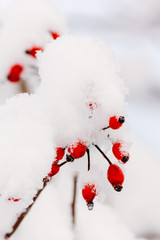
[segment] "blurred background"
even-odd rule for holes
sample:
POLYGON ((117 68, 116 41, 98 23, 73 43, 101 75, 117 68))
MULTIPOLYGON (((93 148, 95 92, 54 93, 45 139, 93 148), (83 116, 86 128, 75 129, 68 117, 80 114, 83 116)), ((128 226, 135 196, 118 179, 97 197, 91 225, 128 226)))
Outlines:
MULTIPOLYGON (((81 35, 93 36, 102 40, 106 41, 113 50, 116 60, 120 67, 120 73, 129 89, 128 102, 129 102, 128 113, 128 121, 132 121, 131 130, 139 135, 140 138, 144 138, 147 143, 152 146, 155 151, 158 151, 160 146, 158 133, 160 133, 160 129, 159 125, 160 119, 160 46, 159 42, 160 40, 160 0, 120 0, 83 0, 79 1, 67 0, 54 0, 53 2, 59 13, 65 17, 68 25, 69 33, 81 35)), ((3 13, 15 0, 0 0, 0 13, 2 16, 3 13)))
POLYGON ((120 66, 121 75, 129 89, 128 102, 129 102, 128 111, 128 121, 130 121, 131 130, 137 134, 141 138, 147 142, 145 143, 152 146, 154 151, 158 151, 160 146, 159 139, 160 129, 159 125, 160 119, 160 0, 120 0, 85 0, 79 1, 67 0, 55 0, 57 7, 62 14, 66 17, 70 31, 75 34, 90 35, 106 41, 113 50, 116 59, 120 66))
MULTIPOLYGON (((137 233, 137 236, 144 237, 148 239, 160 239, 160 211, 159 204, 160 198, 159 189, 160 173, 159 175, 160 165, 159 153, 160 145, 159 137, 160 133, 160 0, 80 0, 53 0, 58 11, 65 17, 68 25, 69 33, 80 35, 92 36, 107 42, 114 52, 115 58, 119 65, 121 75, 129 89, 129 93, 127 97, 127 118, 130 128, 131 137, 133 140, 133 154, 136 159, 131 158, 133 162, 129 168, 130 179, 129 182, 130 186, 134 188, 133 192, 125 192, 122 198, 116 198, 113 205, 126 222, 127 221, 132 230, 137 233), (133 177, 136 177, 137 191, 135 191, 133 177), (124 198, 128 205, 120 208, 124 202, 124 198), (135 166, 132 172, 131 166, 135 166), (137 181, 142 180, 140 184, 137 181), (141 221, 144 223, 140 226, 141 221), (129 201, 133 200, 134 195, 134 202, 129 201), (140 215, 136 215, 138 211, 140 215)), ((6 0, 0 0, 0 14, 2 14, 12 1, 6 0)))

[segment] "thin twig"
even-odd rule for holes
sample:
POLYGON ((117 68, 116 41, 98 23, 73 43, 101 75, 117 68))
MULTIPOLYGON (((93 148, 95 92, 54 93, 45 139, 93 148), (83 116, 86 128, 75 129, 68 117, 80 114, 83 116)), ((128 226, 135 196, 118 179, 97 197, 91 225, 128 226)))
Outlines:
POLYGON ((109 126, 102 128, 102 130, 105 130, 111 127, 109 126))
POLYGON ((78 176, 76 175, 75 174, 73 181, 73 186, 74 184, 73 189, 73 200, 71 206, 72 216, 72 220, 73 228, 75 225, 76 219, 75 206, 76 208, 75 204, 76 206, 76 201, 77 187, 77 180, 78 176))
MULTIPOLYGON (((37 191, 36 195, 33 197, 33 201, 32 204, 29 205, 25 210, 25 211, 20 214, 12 228, 11 232, 5 234, 4 238, 7 239, 11 237, 17 229, 21 223, 32 207, 38 198, 40 194, 44 189, 47 185, 47 183, 53 178, 49 178, 45 177, 43 180, 43 187, 37 191)), ((59 164, 60 167, 64 165, 67 162, 62 162, 64 163, 59 164)))
POLYGON ((59 166, 60 167, 66 164, 68 162, 66 161, 65 161, 60 164, 58 164, 59 166))
POLYGON ((21 223, 24 218, 30 210, 33 205, 39 196, 42 191, 46 186, 47 185, 47 181, 44 181, 44 183, 42 189, 39 189, 36 194, 34 198, 33 199, 33 203, 28 206, 25 210, 26 211, 22 212, 15 223, 12 228, 12 231, 6 234, 5 235, 5 239, 7 239, 12 236, 21 223))
POLYGON ((90 169, 90 152, 88 148, 87 147, 87 151, 88 163, 88 172, 90 169))
POLYGON ((94 144, 93 144, 103 156, 108 162, 111 166, 112 163, 109 159, 99 147, 98 145, 94 144))
POLYGON ((19 89, 20 93, 29 93, 29 90, 27 84, 25 80, 21 79, 19 83, 19 89))

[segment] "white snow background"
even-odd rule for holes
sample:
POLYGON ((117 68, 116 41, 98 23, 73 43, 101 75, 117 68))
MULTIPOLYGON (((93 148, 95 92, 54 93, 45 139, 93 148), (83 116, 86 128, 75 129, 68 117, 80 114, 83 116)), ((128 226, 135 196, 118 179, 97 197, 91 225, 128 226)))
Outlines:
MULTIPOLYGON (((70 30, 74 33, 91 35, 101 39, 106 40, 113 49, 122 69, 121 73, 130 87, 130 96, 129 100, 127 121, 129 122, 132 134, 134 136, 133 141, 130 161, 126 167, 126 176, 125 191, 120 195, 108 190, 107 204, 113 205, 112 211, 109 206, 100 205, 96 202, 95 209, 92 214, 88 213, 82 198, 78 200, 77 215, 79 212, 79 218, 77 218, 79 228, 77 238, 92 239, 114 239, 118 238, 129 239, 133 239, 127 229, 121 228, 120 222, 125 222, 132 230, 136 235, 145 236, 149 239, 159 239, 160 220, 159 207, 160 194, 159 193, 159 161, 157 153, 159 149, 159 122, 160 118, 159 105, 159 72, 158 68, 159 64, 159 1, 130 1, 130 3, 125 1, 117 2, 119 1, 65 1, 59 0, 55 2, 59 8, 68 19, 70 30), (120 232, 116 229, 120 226, 120 232), (119 216, 115 216, 115 211, 119 216), (109 218, 105 217, 109 214, 109 218)), ((67 195, 64 190, 67 184, 66 179, 64 184, 63 177, 57 175, 58 187, 53 184, 48 187, 36 204, 34 210, 29 214, 13 239, 52 239, 52 235, 56 239, 72 239, 71 224, 69 209, 71 200, 70 195, 72 183, 68 183, 67 195), (54 199, 57 195, 62 195, 61 199, 54 199), (68 214, 64 215, 65 210, 68 209, 68 214), (53 232, 53 224, 55 227, 53 232), (46 217, 48 220, 46 224, 46 217)), ((4 212, 3 216, 8 214, 4 212)), ((8 216, 10 219, 10 211, 8 216)))
MULTIPOLYGON (((52 41, 46 47, 44 52, 38 54, 41 84, 34 95, 22 94, 9 99, 0 109, 1 153, 0 185, 2 206, 4 201, 8 202, 10 219, 6 218, 2 214, 3 222, 1 225, 1 235, 10 230, 13 225, 15 218, 15 202, 9 202, 7 198, 21 198, 17 205, 17 214, 33 202, 31 201, 37 190, 41 188, 43 184, 42 180, 50 170, 51 165, 54 158, 55 146, 65 147, 79 140, 79 139, 86 143, 89 147, 93 142, 106 148, 106 152, 111 145, 111 140, 106 138, 108 133, 101 131, 103 127, 108 126, 109 117, 114 115, 119 116, 124 115, 124 106, 125 108, 124 96, 127 91, 118 75, 117 69, 117 65, 114 61, 112 51, 106 46, 104 42, 93 40, 89 38, 71 37, 65 36, 52 41), (90 102, 96 102, 97 108, 91 112, 89 105, 90 102), (14 208, 12 213, 10 204, 14 208), (92 118, 88 117, 92 114, 92 118)), ((94 156, 92 158, 91 178, 99 188, 102 188, 102 195, 105 195, 107 187, 106 173, 108 166, 105 161, 104 166, 98 161, 93 149, 94 156), (94 174, 99 174, 98 179, 94 174), (100 173, 97 173, 99 168, 100 173)), ((74 172, 83 172, 81 181, 86 182, 85 178, 89 179, 87 175, 86 158, 74 164, 70 169, 74 172)), ((109 131, 111 139, 128 139, 126 126, 124 126, 116 135, 113 129, 109 131)), ((66 181, 67 176, 63 175, 63 181, 66 181)), ((47 235, 53 236, 52 232, 47 235)), ((5 207, 3 211, 8 211, 5 207)), ((63 174, 63 168, 60 173, 63 174)), ((79 228, 77 224, 77 232, 79 228)), ((131 233, 131 239, 133 238, 131 233)))

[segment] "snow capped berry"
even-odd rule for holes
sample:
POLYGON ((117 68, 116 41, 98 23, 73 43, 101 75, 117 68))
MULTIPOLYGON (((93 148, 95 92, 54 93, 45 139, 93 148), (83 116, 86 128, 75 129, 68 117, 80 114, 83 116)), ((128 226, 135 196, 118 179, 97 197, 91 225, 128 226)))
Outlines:
POLYGON ((81 143, 80 141, 76 143, 71 145, 68 149, 68 151, 74 159, 80 158, 85 155, 87 149, 86 145, 82 142, 81 143))
POLYGON ((122 163, 126 163, 129 159, 129 153, 125 151, 122 150, 122 144, 118 142, 117 142, 113 144, 112 151, 115 157, 122 163))
POLYGON ((125 120, 124 116, 116 117, 118 116, 112 116, 111 118, 110 116, 109 123, 109 127, 115 130, 121 127, 124 122, 125 122, 125 120))
POLYGON ((56 155, 55 160, 57 161, 61 160, 64 156, 65 152, 65 149, 60 147, 57 147, 56 150, 56 155))
POLYGON ((51 32, 52 38, 55 40, 59 37, 61 36, 56 32, 51 32))
POLYGON ((42 51, 44 50, 42 49, 44 48, 35 46, 30 49, 25 51, 25 53, 30 55, 35 58, 36 58, 36 55, 37 51, 41 50, 42 51))
POLYGON ((17 82, 20 81, 20 76, 23 71, 23 66, 19 64, 14 64, 16 65, 13 65, 10 69, 9 73, 7 77, 9 81, 13 82, 17 82))
POLYGON ((93 200, 97 195, 96 189, 94 184, 87 184, 87 186, 86 184, 82 190, 82 195, 85 200, 87 203, 88 209, 91 210, 93 209, 94 203, 93 205, 93 200))
POLYGON ((51 177, 55 175, 59 172, 60 168, 58 164, 54 163, 53 162, 50 173, 49 172, 48 176, 51 177))
POLYGON ((122 185, 124 181, 124 175, 122 171, 117 165, 113 164, 111 164, 108 169, 107 174, 108 181, 109 181, 116 191, 118 191, 118 192, 122 190, 123 186, 122 188, 122 185))

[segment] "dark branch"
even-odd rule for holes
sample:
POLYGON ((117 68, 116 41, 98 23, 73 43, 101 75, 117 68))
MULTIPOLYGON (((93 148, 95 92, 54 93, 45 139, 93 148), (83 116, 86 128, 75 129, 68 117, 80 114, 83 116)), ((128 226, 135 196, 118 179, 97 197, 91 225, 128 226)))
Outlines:
MULTIPOLYGON (((7 239, 11 237, 14 233, 21 223, 32 207, 39 196, 40 194, 46 186, 47 184, 52 178, 45 177, 43 180, 43 185, 42 189, 39 189, 36 194, 33 198, 33 200, 32 204, 31 204, 26 208, 24 212, 22 212, 15 223, 12 228, 12 231, 8 233, 5 234, 5 239, 7 239)), ((59 167, 63 166, 66 162, 67 163, 66 161, 64 162, 60 164, 59 163, 59 167)))
POLYGON ((88 172, 90 169, 90 152, 88 148, 87 147, 87 151, 88 163, 88 172))
POLYGON ((111 127, 109 126, 102 128, 102 130, 105 130, 111 127))
POLYGON ((74 228, 76 215, 75 212, 76 199, 77 187, 77 177, 78 179, 77 175, 75 175, 73 181, 73 186, 74 184, 73 191, 73 200, 71 205, 72 215, 72 222, 74 228))
POLYGON ((13 224, 12 231, 10 232, 5 234, 5 239, 7 239, 11 237, 19 226, 24 218, 30 210, 33 205, 39 196, 42 191, 46 186, 47 185, 47 181, 44 181, 44 183, 42 189, 39 189, 33 199, 33 203, 28 206, 25 211, 21 213, 14 225, 13 224))

